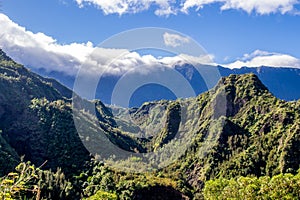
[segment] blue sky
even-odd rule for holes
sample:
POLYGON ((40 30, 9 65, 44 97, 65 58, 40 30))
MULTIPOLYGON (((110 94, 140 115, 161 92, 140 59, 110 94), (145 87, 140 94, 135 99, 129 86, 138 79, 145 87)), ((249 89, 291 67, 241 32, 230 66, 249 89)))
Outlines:
MULTIPOLYGON (((135 28, 148 27, 160 27, 172 29, 187 35, 194 39, 205 48, 208 53, 213 56, 215 63, 226 65, 232 63, 240 62, 251 65, 268 64, 276 66, 283 64, 289 67, 299 67, 300 49, 300 16, 298 11, 299 5, 297 0, 276 0, 261 1, 251 0, 247 1, 237 0, 211 0, 203 1, 183 0, 182 2, 154 0, 150 1, 122 0, 47 0, 43 1, 31 0, 22 1, 10 0, 1 2, 1 12, 9 18, 10 22, 6 19, 6 23, 14 23, 28 31, 34 34, 41 33, 53 39, 52 43, 62 45, 68 45, 72 43, 85 44, 89 41, 95 46, 111 36, 120 32, 135 28)), ((17 55, 18 41, 10 40, 4 41, 3 36, 0 40, 0 47, 25 65, 35 65, 44 63, 33 63, 25 59, 31 56, 35 56, 34 52, 28 56, 17 55), (6 44, 10 42, 16 44, 6 44)), ((14 31, 8 32, 0 27, 0 33, 16 38, 21 36, 21 30, 17 37, 14 31)))

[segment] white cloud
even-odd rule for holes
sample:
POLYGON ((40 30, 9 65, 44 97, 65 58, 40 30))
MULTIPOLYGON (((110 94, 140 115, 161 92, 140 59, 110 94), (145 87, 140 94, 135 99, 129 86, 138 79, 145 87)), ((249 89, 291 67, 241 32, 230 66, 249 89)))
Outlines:
POLYGON ((181 7, 181 11, 185 13, 188 13, 189 9, 192 8, 196 8, 196 11, 198 11, 204 7, 206 5, 207 5, 219 2, 222 0, 186 0, 182 2, 181 7))
POLYGON ((163 16, 176 15, 177 13, 175 10, 170 7, 165 8, 163 7, 161 8, 156 10, 155 13, 157 16, 163 16))
POLYGON ((182 54, 176 56, 170 57, 163 57, 157 58, 151 55, 141 55, 136 52, 130 52, 126 50, 122 50, 112 49, 111 56, 103 56, 106 52, 110 51, 107 49, 97 48, 86 61, 84 65, 88 65, 88 69, 94 74, 95 72, 100 73, 118 75, 124 74, 128 72, 135 73, 144 73, 142 74, 150 73, 155 70, 159 68, 171 68, 179 65, 183 65, 187 63, 195 65, 200 64, 213 64, 212 61, 213 55, 207 55, 195 57, 193 56, 182 54))
POLYGON ((264 14, 277 13, 285 14, 286 13, 295 11, 294 5, 300 4, 298 0, 269 0, 265 1, 261 0, 186 0, 182 5, 181 11, 185 12, 187 13, 190 8, 196 8, 196 10, 202 9, 205 5, 213 4, 218 3, 221 5, 221 10, 236 9, 245 11, 250 14, 250 13, 255 12, 262 15, 264 14))
POLYGON ((166 32, 163 36, 165 45, 167 46, 174 47, 174 48, 190 42, 190 39, 186 37, 181 36, 176 34, 171 34, 166 32))
POLYGON ((166 15, 175 14, 175 12, 173 9, 172 3, 176 2, 176 0, 76 0, 77 4, 81 7, 82 7, 87 4, 89 5, 90 4, 94 5, 103 11, 105 15, 112 14, 117 14, 122 15, 128 13, 137 13, 142 11, 147 10, 153 5, 157 7, 159 7, 154 12, 158 15, 166 15))
POLYGON ((255 12, 262 15, 264 14, 277 13, 285 14, 286 13, 296 13, 295 5, 299 4, 299 0, 180 0, 182 1, 176 0, 76 0, 77 4, 81 7, 92 4, 100 9, 106 14, 117 14, 122 15, 128 13, 136 13, 141 12, 147 10, 152 6, 156 8, 155 14, 160 16, 163 15, 177 14, 179 12, 188 13, 190 9, 195 8, 197 12, 206 5, 215 4, 219 4, 221 10, 225 10, 232 9, 242 10, 250 14, 250 13, 255 12))
POLYGON ((250 54, 245 54, 244 57, 239 60, 229 64, 223 65, 223 66, 234 69, 232 68, 251 67, 258 67, 263 66, 278 67, 299 68, 300 68, 300 61, 299 59, 289 55, 277 53, 273 53, 259 50, 257 50, 250 54))
MULTIPOLYGON (((1 26, 0 35, 0 48, 2 49, 15 60, 20 63, 31 68, 43 69, 47 71, 52 71, 61 72, 70 75, 75 76, 80 68, 84 65, 87 67, 85 73, 89 75, 95 75, 102 72, 109 74, 123 74, 129 71, 150 72, 155 68, 162 67, 172 67, 173 65, 187 62, 194 63, 207 63, 210 57, 204 56, 195 57, 186 55, 181 55, 172 57, 156 58, 150 55, 141 55, 136 52, 131 52, 126 49, 119 49, 97 48, 90 42, 79 44, 81 43, 75 43, 63 45, 59 44, 55 39, 42 33, 34 33, 25 29, 12 21, 5 14, 0 14, 0 22, 1 26)), ((188 39, 178 35, 165 33, 167 37, 166 41, 168 45, 176 46, 183 42, 188 42, 188 39)))
POLYGON ((86 56, 92 51, 93 51, 93 47, 92 43, 88 42, 86 44, 82 44, 74 43, 66 45, 61 45, 56 42, 56 40, 42 33, 34 33, 25 29, 17 24, 13 22, 4 14, 0 14, 0 22, 1 26, 0 35, 0 47, 5 51, 18 62, 31 67, 43 68, 49 71, 53 71, 64 72, 73 76, 77 71, 79 67, 80 63, 84 61, 86 56))
POLYGON ((232 9, 240 9, 246 11, 247 13, 256 12, 259 14, 263 14, 278 13, 284 14, 288 12, 292 12, 294 9, 294 5, 299 4, 299 0, 270 0, 266 1, 258 0, 247 0, 249 1, 241 0, 226 0, 228 1, 224 1, 224 5, 220 8, 223 10, 232 9))

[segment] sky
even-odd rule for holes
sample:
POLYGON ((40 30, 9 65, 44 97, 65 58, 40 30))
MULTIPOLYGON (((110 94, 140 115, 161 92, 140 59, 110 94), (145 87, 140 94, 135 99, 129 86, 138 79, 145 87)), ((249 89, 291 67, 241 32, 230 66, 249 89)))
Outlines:
MULTIPOLYGON (((238 68, 243 66, 254 67, 265 65, 275 67, 287 67, 300 68, 300 1, 296 0, 196 0, 65 0, 45 0, 41 1, 33 0, 20 1, 14 0, 2 0, 0 4, 0 47, 10 56, 21 63, 32 68, 41 68, 51 71, 63 72, 69 75, 75 75, 83 62, 86 63, 91 54, 99 44, 119 33, 133 29, 147 27, 158 27, 172 30, 161 32, 165 46, 176 48, 186 45, 192 41, 196 42, 201 45, 209 57, 212 63, 231 68, 238 68)), ((175 55, 161 54, 161 56, 151 55, 151 51, 141 52, 132 52, 126 47, 106 47, 100 49, 101 56, 96 59, 98 64, 104 65, 117 55, 124 55, 114 65, 109 68, 110 73, 123 73, 138 63, 152 67, 160 64, 167 65, 172 65, 182 58, 190 58, 188 53, 175 55)), ((194 62, 207 62, 207 58, 202 55, 191 55, 194 62)), ((91 65, 91 72, 98 69, 91 65)))

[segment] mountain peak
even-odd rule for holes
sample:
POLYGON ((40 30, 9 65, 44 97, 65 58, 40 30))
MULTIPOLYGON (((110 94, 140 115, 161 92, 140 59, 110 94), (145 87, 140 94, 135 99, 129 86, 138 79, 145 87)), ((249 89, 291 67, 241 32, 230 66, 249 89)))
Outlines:
POLYGON ((251 73, 247 74, 239 75, 232 74, 227 77, 223 77, 218 84, 219 85, 223 85, 227 88, 229 88, 234 87, 237 94, 240 93, 240 95, 245 96, 250 96, 254 97, 254 96, 269 92, 268 89, 260 80, 255 74, 251 73))
POLYGON ((224 115, 228 117, 233 116, 238 113, 241 108, 246 104, 251 101, 257 99, 257 97, 270 94, 268 90, 259 79, 255 74, 251 73, 250 74, 238 75, 231 75, 227 77, 223 77, 216 86, 213 91, 216 95, 216 104, 215 112, 214 116, 217 118, 224 115), (226 111, 222 108, 226 107, 226 111))

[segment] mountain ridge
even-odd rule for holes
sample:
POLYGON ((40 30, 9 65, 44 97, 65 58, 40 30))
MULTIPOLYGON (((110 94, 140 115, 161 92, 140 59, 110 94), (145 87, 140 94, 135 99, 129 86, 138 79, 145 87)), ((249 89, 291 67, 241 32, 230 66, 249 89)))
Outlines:
MULTIPOLYGON (((220 66, 200 66, 200 70, 206 71, 212 69, 212 73, 216 73, 218 70, 220 77, 226 77, 232 74, 243 74, 252 73, 256 74, 259 78, 277 98, 288 101, 292 101, 300 99, 300 93, 297 86, 300 84, 300 69, 294 68, 279 68, 263 66, 259 67, 243 67, 239 69, 231 69, 220 66)), ((144 101, 145 102, 164 99, 171 100, 176 100, 176 95, 167 88, 162 87, 158 87, 155 85, 148 84, 140 87, 132 96, 129 107, 140 107, 144 101)), ((196 95, 206 92, 209 89, 202 76, 196 68, 188 63, 184 65, 174 66, 174 70, 180 73, 188 82, 192 87, 196 95)), ((101 77, 95 96, 96 99, 101 99, 106 104, 111 104, 111 98, 112 92, 120 77, 108 75, 101 77)), ((59 80, 70 88, 73 88, 75 78, 71 76, 67 76, 63 74, 54 72, 47 72, 40 70, 36 70, 36 72, 48 77, 52 77, 59 80)))
MULTIPOLYGON (((276 98, 255 74, 233 75, 221 78, 214 88, 193 98, 148 102, 137 108, 122 108, 106 107, 100 100, 88 101, 76 95, 71 99, 49 82, 6 57, 0 51, 0 131, 0 161, 1 176, 13 170, 13 166, 20 162, 20 156, 38 167, 47 161, 43 168, 54 170, 59 167, 72 182, 74 192, 69 199, 92 196, 102 192, 114 192, 122 199, 146 198, 152 191, 156 191, 163 197, 167 198, 164 191, 174 191, 180 199, 202 199, 202 191, 206 181, 221 177, 232 178, 239 176, 272 176, 287 172, 295 174, 300 167, 300 101, 287 102, 276 98), (89 145, 98 149, 96 145, 110 143, 117 147, 131 153, 164 153, 147 163, 135 156, 127 158, 120 156, 120 160, 111 166, 109 158, 99 162, 94 160, 96 155, 86 149, 89 145), (74 111, 82 122, 78 127, 74 121, 74 111), (160 160, 171 160, 168 165, 160 167, 160 160)), ((98 153, 110 153, 110 148, 98 153)), ((68 88, 58 85, 69 93, 68 88)))

